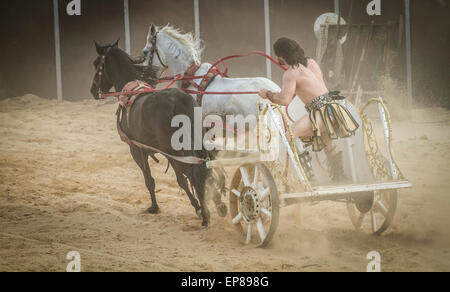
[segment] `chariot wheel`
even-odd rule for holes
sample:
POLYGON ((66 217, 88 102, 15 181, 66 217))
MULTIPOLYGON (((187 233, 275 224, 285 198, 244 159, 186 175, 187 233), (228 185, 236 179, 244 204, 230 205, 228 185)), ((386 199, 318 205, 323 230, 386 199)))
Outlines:
POLYGON ((230 189, 230 213, 233 223, 244 240, 245 244, 254 244, 258 247, 265 247, 272 239, 278 226, 280 204, 277 187, 274 179, 267 167, 261 163, 245 164, 239 167, 233 178, 230 189))
MULTIPOLYGON (((356 230, 374 234, 375 235, 380 235, 387 230, 387 228, 391 225, 395 215, 397 207, 398 196, 397 195, 397 190, 383 190, 381 191, 377 191, 361 193, 353 197, 347 204, 347 209, 351 220, 356 230)), ((380 156, 379 159, 383 161, 385 166, 388 163, 385 157, 380 156)))
POLYGON ((363 194, 363 196, 371 195, 374 198, 365 203, 370 205, 368 211, 364 210, 364 205, 362 211, 358 203, 351 202, 347 203, 347 208, 351 220, 356 229, 377 235, 381 235, 392 223, 397 207, 397 190, 386 190, 382 191, 377 191, 367 194, 363 194))

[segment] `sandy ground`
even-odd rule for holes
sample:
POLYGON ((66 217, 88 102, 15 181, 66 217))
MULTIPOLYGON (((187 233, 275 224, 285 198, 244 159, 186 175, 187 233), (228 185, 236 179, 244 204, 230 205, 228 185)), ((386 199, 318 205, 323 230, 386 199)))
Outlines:
POLYGON ((313 205, 293 206, 282 209, 279 229, 271 245, 264 249, 242 245, 228 218, 219 218, 211 205, 212 220, 209 228, 203 230, 186 196, 180 192, 171 170, 165 175, 165 163, 158 165, 151 161, 152 170, 157 182, 157 195, 161 209, 161 214, 151 215, 144 212, 149 205, 149 197, 139 169, 130 156, 127 146, 120 141, 115 129, 115 104, 90 100, 79 102, 58 102, 27 95, 0 101, 0 244, 0 271, 65 271, 67 263, 66 254, 74 249, 81 254, 82 271, 365 271, 368 261, 365 257, 370 250, 381 253, 382 271, 450 271, 450 176, 450 113, 442 109, 415 110, 411 120, 394 122, 394 145, 399 163, 406 176, 414 185, 413 189, 400 191, 398 211, 392 227, 382 236, 374 236, 354 231, 344 205, 330 202, 313 205))

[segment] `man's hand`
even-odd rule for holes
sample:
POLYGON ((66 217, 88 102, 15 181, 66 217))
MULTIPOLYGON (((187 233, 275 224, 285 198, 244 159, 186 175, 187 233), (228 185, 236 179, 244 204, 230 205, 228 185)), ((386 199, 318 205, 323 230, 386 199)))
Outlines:
POLYGON ((273 95, 273 93, 272 92, 265 89, 263 89, 259 92, 259 96, 264 99, 270 99, 273 95))

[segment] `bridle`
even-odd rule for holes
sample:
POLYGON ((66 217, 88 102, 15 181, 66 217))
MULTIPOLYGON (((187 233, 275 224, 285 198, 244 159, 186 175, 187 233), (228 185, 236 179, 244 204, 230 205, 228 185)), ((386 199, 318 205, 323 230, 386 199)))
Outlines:
POLYGON ((94 76, 92 83, 97 86, 98 90, 98 98, 101 98, 102 94, 101 83, 102 85, 102 76, 106 74, 105 68, 106 62, 106 57, 109 52, 111 48, 112 47, 108 47, 108 48, 104 54, 102 55, 100 55, 100 62, 96 68, 96 73, 94 76))
POLYGON ((156 55, 160 63, 163 66, 164 70, 160 73, 162 74, 168 67, 163 61, 161 57, 158 49, 156 45, 158 32, 156 32, 152 37, 150 41, 151 45, 149 60, 149 67, 151 68, 153 65, 153 58, 156 52, 156 55))

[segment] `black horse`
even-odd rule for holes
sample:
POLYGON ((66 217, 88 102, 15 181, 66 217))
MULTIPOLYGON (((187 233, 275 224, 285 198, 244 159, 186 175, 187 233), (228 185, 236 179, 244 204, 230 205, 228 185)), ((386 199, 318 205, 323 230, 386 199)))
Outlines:
MULTIPOLYGON (((197 105, 194 99, 188 94, 178 89, 172 88, 155 92, 141 94, 134 102, 129 111, 129 120, 127 121, 126 107, 121 107, 122 114, 119 126, 128 138, 153 147, 165 153, 179 157, 192 156, 206 159, 210 154, 205 150, 185 150, 175 151, 171 144, 172 135, 178 129, 171 127, 172 118, 177 115, 184 115, 190 118, 190 121, 194 122, 194 109, 197 105)), ((99 56, 94 60, 94 65, 97 71, 90 91, 97 100, 100 93, 107 93, 113 85, 116 91, 120 91, 129 82, 139 80, 142 75, 136 69, 133 60, 123 51, 118 48, 117 42, 112 45, 101 46, 96 43, 96 49, 99 56)), ((210 217, 206 202, 205 195, 206 180, 210 177, 210 171, 205 164, 188 164, 169 157, 169 162, 175 172, 178 184, 185 191, 197 213, 203 219, 202 226, 208 226, 210 217), (192 188, 189 187, 189 182, 192 188)), ((133 158, 141 169, 145 179, 145 183, 151 196, 152 206, 148 209, 149 213, 158 213, 159 209, 155 194, 155 181, 152 176, 148 161, 149 155, 156 160, 154 151, 149 151, 130 143, 130 151, 133 158)), ((191 141, 195 141, 193 133, 191 141)))

